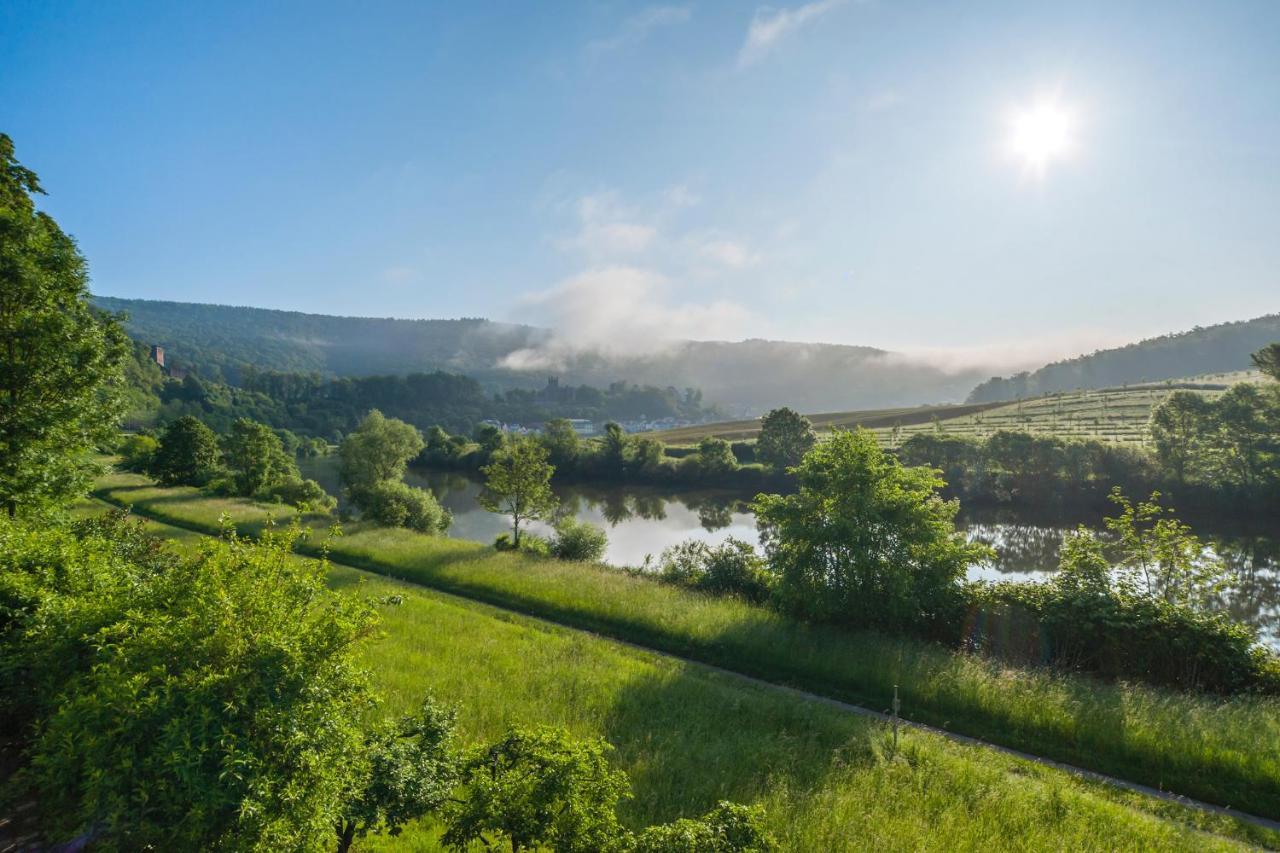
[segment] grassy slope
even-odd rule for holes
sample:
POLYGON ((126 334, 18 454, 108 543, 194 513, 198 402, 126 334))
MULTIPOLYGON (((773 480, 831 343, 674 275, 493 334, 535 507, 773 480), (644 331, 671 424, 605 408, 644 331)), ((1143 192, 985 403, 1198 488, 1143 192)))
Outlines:
MULTIPOLYGON (((1205 375, 1167 383, 1153 383, 1122 388, 1068 392, 1020 401, 815 414, 808 416, 819 431, 860 426, 873 430, 888 444, 903 440, 914 433, 938 430, 950 435, 984 438, 1001 428, 1069 438, 1088 438, 1125 443, 1144 442, 1151 410, 1174 390, 1184 387, 1214 398, 1226 388, 1239 381, 1259 381, 1261 373, 1240 370, 1234 373, 1205 375)), ((759 429, 758 419, 693 426, 650 434, 671 445, 691 445, 708 435, 737 441, 754 439, 759 429)))
MULTIPOLYGON (((699 813, 721 798, 765 804, 772 830, 788 850, 1017 848, 1022 849, 1227 849, 1233 844, 1201 834, 1194 827, 1274 846, 1280 837, 1148 798, 1082 782, 1069 775, 922 733, 905 733, 895 755, 882 725, 669 658, 344 567, 332 567, 333 586, 375 596, 399 593, 402 604, 382 609, 382 632, 367 650, 367 660, 393 714, 411 708, 426 689, 459 707, 461 735, 470 742, 492 741, 511 724, 561 724, 580 736, 605 737, 616 749, 615 762, 630 774, 634 798, 624 805, 624 820, 633 827, 699 813)), ((435 849, 436 831, 419 825, 398 839, 370 839, 367 848, 435 849)), ((194 536, 189 531, 151 522, 152 531, 189 544, 194 536)))
MULTIPOLYGON (((611 569, 499 554, 480 544, 354 524, 331 546, 334 558, 347 564, 556 620, 739 671, 874 707, 887 707, 893 684, 900 684, 905 716, 1191 796, 1274 818, 1280 816, 1280 751, 1257 746, 1280 743, 1280 700, 1242 697, 1225 701, 1036 672, 1006 670, 978 658, 953 654, 932 645, 799 624, 739 601, 704 597, 611 569)), ((224 514, 247 532, 262 524, 268 510, 243 500, 209 498, 191 489, 163 489, 133 475, 117 475, 104 486, 103 495, 160 519, 213 532, 224 514)))

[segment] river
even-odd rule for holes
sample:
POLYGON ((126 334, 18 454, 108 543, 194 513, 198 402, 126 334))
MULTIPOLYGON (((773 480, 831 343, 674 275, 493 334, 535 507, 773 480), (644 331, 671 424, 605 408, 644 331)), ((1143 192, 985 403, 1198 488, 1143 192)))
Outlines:
MULTIPOLYGON (((648 554, 656 557, 664 548, 692 538, 715 544, 731 536, 758 545, 755 520, 742 496, 722 491, 673 491, 642 487, 556 485, 555 490, 565 512, 603 527, 610 537, 605 561, 616 566, 641 566, 648 554)), ((1010 508, 993 511, 962 509, 957 525, 969 538, 990 544, 997 554, 993 560, 972 566, 969 573, 971 579, 1002 580, 1043 580, 1056 570, 1062 538, 1080 523, 1097 530, 1102 518, 1023 512, 1010 508)), ((1232 569, 1233 585, 1220 604, 1236 618, 1257 625, 1265 643, 1280 650, 1280 529, 1226 529, 1198 524, 1195 531, 1232 569)), ((481 482, 461 473, 409 471, 405 482, 431 491, 454 515, 451 537, 491 542, 498 534, 509 531, 508 518, 485 511, 477 501, 481 482)), ((303 461, 303 475, 317 479, 331 494, 340 495, 336 457, 303 461)), ((539 534, 550 533, 550 525, 535 522, 530 529, 539 534)))

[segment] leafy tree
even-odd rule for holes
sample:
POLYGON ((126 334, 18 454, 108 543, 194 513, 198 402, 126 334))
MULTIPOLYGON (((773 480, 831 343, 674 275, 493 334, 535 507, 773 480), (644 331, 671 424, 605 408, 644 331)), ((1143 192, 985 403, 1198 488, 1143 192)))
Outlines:
POLYGON ((738 466, 728 441, 710 436, 706 436, 701 439, 698 446, 698 462, 704 473, 712 476, 721 475, 733 470, 738 466))
POLYGON ((1195 608, 1205 608, 1224 587, 1228 571, 1220 560, 1210 555, 1188 526, 1173 517, 1170 510, 1160 505, 1160 492, 1153 492, 1149 501, 1140 501, 1135 505, 1116 488, 1110 498, 1121 509, 1120 516, 1105 519, 1106 526, 1117 538, 1119 582, 1122 590, 1128 594, 1195 608))
POLYGON ((954 525, 958 502, 941 500, 938 492, 944 484, 932 468, 906 468, 882 450, 872 433, 860 429, 855 432, 839 431, 809 452, 796 469, 798 491, 790 496, 760 495, 754 503, 767 559, 780 578, 777 593, 784 608, 799 616, 892 630, 921 629, 950 617, 959 597, 959 583, 969 565, 992 554, 986 546, 967 543, 954 525))
POLYGON ((789 468, 799 464, 805 455, 816 443, 816 437, 811 422, 801 414, 787 407, 773 409, 762 418, 760 431, 757 441, 757 454, 761 460, 779 469, 789 468))
POLYGON ((572 464, 577 460, 580 449, 580 442, 579 437, 569 421, 563 418, 557 418, 547 421, 544 425, 540 439, 542 443, 548 450, 549 461, 559 469, 572 464))
POLYGON ((499 743, 476 752, 463 766, 463 779, 469 789, 466 799, 449 815, 443 841, 447 845, 461 848, 487 838, 506 839, 512 851, 532 850, 547 847, 563 853, 595 853, 612 848, 623 833, 614 811, 619 800, 629 795, 626 774, 610 768, 607 760, 608 744, 599 740, 575 741, 564 729, 544 728, 511 730, 499 743))
POLYGON ((204 423, 192 416, 183 416, 169 425, 160 438, 159 446, 153 458, 152 473, 164 485, 183 485, 204 486, 220 469, 220 451, 217 437, 204 423))
POLYGON ((224 460, 233 477, 237 493, 244 496, 251 496, 283 482, 300 479, 298 468, 292 456, 286 453, 281 439, 277 433, 265 425, 243 418, 236 420, 224 442, 224 460))
POLYGON ((631 450, 630 469, 639 472, 651 471, 657 468, 661 463, 665 450, 664 445, 657 439, 650 437, 638 437, 631 441, 631 450))
POLYGON ((493 424, 481 423, 474 428, 472 437, 486 456, 491 456, 503 446, 506 437, 503 431, 493 424))
POLYGON ((1255 367, 1273 379, 1280 381, 1280 341, 1270 344, 1251 355, 1251 360, 1255 367))
POLYGON ((81 834, 103 849, 309 849, 332 842, 335 820, 370 779, 364 722, 371 698, 355 645, 373 629, 371 603, 326 587, 327 565, 293 558, 290 546, 298 531, 266 535, 260 545, 229 535, 225 541, 206 540, 199 556, 156 556, 140 533, 91 530, 80 543, 65 532, 47 529, 11 534, 0 554, 41 548, 52 560, 0 559, 0 588, 27 590, 21 607, 7 612, 20 623, 21 633, 4 635, 5 653, 36 654, 28 662, 63 661, 32 684, 42 716, 27 747, 28 776, 49 837, 64 840, 81 834))
POLYGON ((605 425, 604 433, 601 440, 600 455, 605 469, 619 474, 625 467, 627 459, 628 441, 627 437, 621 426, 614 422, 610 422, 605 425))
POLYGON ((43 193, 36 175, 16 161, 12 139, 0 133, 0 505, 9 516, 67 503, 84 492, 99 469, 90 456, 94 448, 111 442, 123 411, 122 371, 131 347, 116 321, 90 307, 85 262, 76 245, 47 214, 36 210, 32 196, 43 193))
POLYGON ((1158 462, 1171 473, 1179 484, 1186 482, 1189 471, 1196 462, 1202 451, 1201 447, 1206 421, 1210 414, 1211 405, 1203 395, 1186 391, 1176 391, 1153 410, 1150 425, 1151 436, 1158 462))
POLYGON ((366 738, 364 752, 369 762, 364 786, 356 791, 337 822, 338 853, 347 853, 355 839, 373 832, 385 832, 393 837, 399 835, 405 824, 438 810, 447 802, 459 776, 459 765, 452 746, 456 715, 452 710, 441 707, 428 698, 416 714, 378 725, 366 738))
POLYGON ((479 497, 480 504, 490 511, 510 515, 513 525, 513 547, 520 548, 521 523, 546 517, 557 507, 557 501, 549 484, 555 468, 547 461, 547 451, 539 442, 524 436, 510 442, 497 453, 490 464, 481 469, 486 477, 485 487, 479 497))
POLYGON ((357 428, 346 437, 339 450, 341 461, 341 476, 353 499, 362 490, 384 481, 402 481, 409 461, 420 453, 425 445, 420 432, 414 427, 400 420, 385 417, 376 408, 368 413, 357 428))

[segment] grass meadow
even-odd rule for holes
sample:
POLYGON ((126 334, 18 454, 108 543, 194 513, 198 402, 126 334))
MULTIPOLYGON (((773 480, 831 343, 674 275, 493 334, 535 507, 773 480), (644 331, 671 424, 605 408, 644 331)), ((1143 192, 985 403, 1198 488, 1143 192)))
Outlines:
MULTIPOLYGON (((721 798, 764 805, 771 830, 786 850, 931 849, 1226 850, 1246 843, 1276 845, 1280 836, 1229 820, 1079 780, 1072 775, 924 733, 905 731, 895 752, 884 725, 665 656, 336 564, 331 569, 331 585, 353 594, 400 596, 400 605, 382 607, 379 635, 366 647, 367 663, 392 715, 411 709, 426 691, 458 708, 461 737, 470 743, 488 743, 514 724, 562 725, 580 737, 602 737, 614 746, 614 763, 629 773, 633 797, 622 806, 623 821, 632 828, 703 812, 721 798)), ((361 849, 435 850, 438 829, 422 823, 396 839, 370 838, 361 849)), ((197 534, 152 521, 150 530, 189 545, 197 534)))
MULTIPOLYGON (((1194 696, 1127 684, 1107 684, 1044 670, 1009 669, 978 657, 953 653, 935 645, 802 624, 737 600, 707 597, 614 569, 497 553, 482 544, 357 524, 327 543, 336 562, 520 611, 740 672, 875 708, 887 708, 894 684, 899 685, 905 717, 1176 792, 1272 818, 1280 817, 1280 750, 1259 747, 1280 743, 1280 702, 1274 698, 1194 696)), ((191 488, 165 489, 135 475, 117 474, 103 482, 100 495, 150 517, 213 533, 223 516, 246 533, 262 527, 271 510, 244 500, 210 498, 191 488)), ((322 531, 329 519, 315 518, 310 523, 322 531)))

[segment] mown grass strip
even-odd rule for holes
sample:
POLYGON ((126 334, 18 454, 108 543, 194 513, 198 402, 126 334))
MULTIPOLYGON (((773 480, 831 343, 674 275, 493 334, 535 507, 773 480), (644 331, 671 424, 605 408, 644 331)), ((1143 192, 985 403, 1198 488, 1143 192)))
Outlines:
MULTIPOLYGON (((904 715, 918 721, 1154 787, 1274 819, 1280 816, 1280 751, 1265 745, 1280 744, 1280 701, 1259 697, 1218 698, 1184 695, 1132 685, 1110 685, 1043 671, 1013 670, 927 644, 800 624, 738 601, 703 597, 608 568, 554 562, 495 552, 481 544, 423 536, 406 531, 354 525, 328 545, 335 561, 518 610, 771 681, 875 708, 886 708, 894 684, 900 685, 904 715)), ((209 498, 192 489, 161 489, 140 478, 120 475, 105 483, 100 493, 114 503, 132 506, 145 515, 212 533, 224 514, 244 532, 260 530, 271 509, 242 500, 209 498)), ((309 519, 319 527, 328 520, 309 519)))

